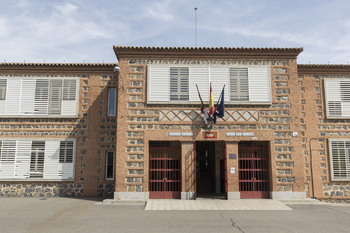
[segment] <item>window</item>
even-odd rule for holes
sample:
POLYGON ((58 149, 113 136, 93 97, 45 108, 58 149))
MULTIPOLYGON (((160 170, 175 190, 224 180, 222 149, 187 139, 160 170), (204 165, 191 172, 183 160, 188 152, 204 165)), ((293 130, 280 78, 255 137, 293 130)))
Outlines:
POLYGON ((72 163, 73 161, 73 142, 71 141, 61 141, 60 144, 60 155, 59 162, 62 163, 72 163))
POLYGON ((329 142, 330 151, 331 163, 331 177, 332 181, 335 181, 350 180, 350 140, 346 140, 330 139, 329 142))
POLYGON ((149 65, 147 77, 147 103, 152 104, 196 104, 200 103, 196 86, 198 86, 203 102, 209 101, 210 82, 212 85, 214 102, 218 100, 224 85, 225 85, 225 103, 230 104, 271 104, 271 82, 270 67, 265 65, 237 65, 233 66, 221 65, 213 65, 209 66, 199 65, 190 65, 186 67, 173 65, 157 64, 159 65, 149 65))
POLYGON ((114 178, 114 166, 115 160, 114 162, 115 154, 113 151, 108 151, 106 154, 106 179, 109 180, 113 180, 114 178))
POLYGON ((170 68, 170 100, 189 100, 189 68, 187 67, 172 68, 174 67, 170 68))
POLYGON ((0 180, 13 179, 19 179, 23 180, 30 179, 53 180, 70 180, 74 179, 74 171, 75 139, 65 139, 63 142, 55 139, 48 139, 40 141, 36 140, 25 139, 15 140, 5 139, 0 141, 0 180))
POLYGON ((7 79, 0 79, 0 100, 5 100, 6 98, 6 93, 7 79))
POLYGON ((350 118, 350 80, 344 79, 325 79, 324 82, 325 86, 326 100, 327 117, 330 118, 350 118))
POLYGON ((14 77, 10 79, 0 79, 0 100, 2 99, 5 101, 0 101, 0 115, 3 116, 57 116, 55 115, 64 116, 77 116, 77 79, 69 78, 56 79, 52 78, 34 78, 14 77))
POLYGON ((30 178, 41 178, 43 177, 44 163, 45 143, 45 141, 34 141, 32 142, 31 151, 30 170, 30 178))
POLYGON ((108 116, 115 116, 116 114, 116 88, 109 88, 108 91, 108 116))
POLYGON ((230 68, 230 100, 233 101, 249 101, 248 77, 248 68, 230 68))

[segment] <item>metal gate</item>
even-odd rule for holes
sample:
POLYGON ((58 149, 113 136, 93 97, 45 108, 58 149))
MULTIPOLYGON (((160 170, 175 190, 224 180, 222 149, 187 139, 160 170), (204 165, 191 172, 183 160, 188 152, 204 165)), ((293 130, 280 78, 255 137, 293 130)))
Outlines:
POLYGON ((239 147, 239 181, 240 195, 241 199, 256 198, 270 198, 269 181, 269 164, 268 160, 269 156, 265 147, 239 147))
POLYGON ((180 147, 150 147, 149 153, 150 151, 149 178, 149 197, 152 199, 177 199, 181 198, 181 152, 180 147))

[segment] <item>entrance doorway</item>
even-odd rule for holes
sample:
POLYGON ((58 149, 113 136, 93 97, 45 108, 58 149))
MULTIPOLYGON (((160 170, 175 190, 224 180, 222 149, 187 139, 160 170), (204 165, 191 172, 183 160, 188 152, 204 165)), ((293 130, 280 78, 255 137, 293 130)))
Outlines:
POLYGON ((179 142, 161 141, 155 142, 150 142, 149 151, 149 155, 150 159, 149 164, 149 197, 152 199, 177 199, 181 198, 181 148, 179 142))
POLYGON ((212 198, 225 199, 225 146, 224 142, 216 142, 202 141, 200 142, 196 142, 196 196, 200 198, 212 198))
POLYGON ((268 142, 240 142, 238 147, 239 151, 239 181, 240 199, 266 198, 270 198, 269 168, 269 153, 268 142))

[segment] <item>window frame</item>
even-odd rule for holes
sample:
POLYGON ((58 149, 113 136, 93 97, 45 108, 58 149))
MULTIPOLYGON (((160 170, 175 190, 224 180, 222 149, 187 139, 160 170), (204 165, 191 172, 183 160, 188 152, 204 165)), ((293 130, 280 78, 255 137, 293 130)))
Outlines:
POLYGON ((330 175, 331 181, 350 181, 350 139, 346 139, 342 138, 343 139, 336 138, 333 139, 333 138, 328 140, 329 152, 329 156, 330 170, 331 174, 330 175), (345 153, 344 154, 344 159, 346 168, 345 169, 345 173, 347 173, 347 177, 346 178, 342 178, 336 177, 334 175, 335 172, 341 172, 341 169, 335 171, 334 163, 333 161, 335 156, 337 156, 339 160, 340 155, 333 155, 333 148, 334 150, 332 143, 334 142, 340 142, 344 144, 344 146, 343 148, 345 153), (348 147, 346 146, 346 142, 348 142, 348 147))
POLYGON ((205 80, 197 84, 205 105, 209 102, 209 85, 212 81, 214 100, 215 104, 218 97, 215 97, 216 94, 220 95, 223 85, 225 83, 225 105, 243 105, 247 106, 252 105, 272 105, 272 86, 271 65, 202 65, 180 64, 179 65, 173 64, 158 64, 156 65, 148 65, 147 74, 147 104, 154 105, 160 104, 169 105, 194 104, 201 104, 200 100, 193 100, 194 92, 196 96, 198 96, 196 88, 194 85, 194 80, 198 81, 198 73, 194 75, 193 70, 197 70, 202 68, 207 69, 205 80), (170 69, 176 67, 189 67, 189 100, 170 100, 170 69), (248 68, 248 101, 231 101, 230 88, 230 68, 248 68), (213 77, 211 71, 216 68, 226 69, 227 77, 225 76, 227 80, 223 84, 222 77, 216 81, 211 80, 213 77), (266 86, 263 88, 257 89, 253 89, 262 83, 254 84, 255 80, 262 74, 267 76, 262 81, 266 86), (266 90, 266 93, 259 92, 258 95, 252 95, 256 90, 261 91, 261 89, 266 90), (162 93, 153 94, 153 91, 160 88, 162 93), (262 73, 257 73, 256 69, 261 69, 262 73), (259 94, 264 96, 262 102, 259 94), (167 88, 165 88, 166 84, 165 80, 167 80, 167 88), (160 81, 162 83, 157 86, 157 85, 160 81), (167 73, 164 69, 168 69, 167 73), (216 87, 218 83, 220 87, 216 87), (203 89, 203 85, 207 87, 203 89), (151 74, 154 75, 152 79, 151 74))
POLYGON ((105 168, 105 179, 108 180, 114 180, 115 178, 115 151, 106 151, 105 161, 106 159, 105 168), (108 157, 111 152, 112 154, 112 173, 113 177, 111 178, 108 177, 109 162, 108 157))
POLYGON ((27 182, 38 181, 43 182, 47 181, 62 182, 73 181, 75 180, 76 154, 76 138, 58 138, 60 139, 52 138, 39 139, 37 138, 0 138, 1 143, 0 158, 0 168, 4 165, 6 169, 4 173, 0 172, 0 181, 29 181, 27 182), (32 150, 32 142, 45 141, 43 165, 43 177, 30 177, 31 170, 32 150), (73 158, 72 163, 60 163, 59 160, 60 141, 73 141, 73 158), (11 173, 8 173, 8 167, 10 167, 13 166, 11 173), (27 153, 23 154, 24 148, 28 148, 27 153), (17 170, 17 165, 21 165, 21 169, 17 170), (4 158, 3 156, 4 148, 6 154, 4 158), (5 148, 4 147, 4 141, 6 141, 5 148), (23 147, 26 143, 27 147, 23 147))
POLYGON ((0 100, 0 113, 1 111, 0 118, 7 118, 22 117, 24 116, 34 118, 58 118, 56 117, 65 118, 75 118, 79 116, 79 96, 80 78, 71 76, 69 77, 60 77, 38 76, 31 76, 27 77, 23 76, 14 77, 10 77, 6 75, 0 75, 0 80, 6 80, 6 96, 5 100, 0 100), (62 81, 62 85, 59 102, 60 108, 60 113, 50 113, 51 109, 52 88, 51 84, 53 80, 58 80, 62 81), (33 89, 26 89, 34 95, 32 99, 25 99, 28 93, 22 90, 23 80, 34 80, 33 89), (15 97, 12 93, 11 99, 8 94, 15 86, 12 82, 19 82, 18 88, 13 93, 18 93, 15 97), (31 110, 22 111, 22 106, 26 106, 29 101, 33 106, 31 110), (64 100, 65 88, 70 90, 65 93, 69 95, 69 100, 64 100), (64 84, 66 80, 70 84, 66 88, 64 84), (14 98, 19 99, 13 106, 14 98), (9 84, 10 80, 12 83, 9 90, 9 84), (75 85, 75 89, 72 83, 74 79, 75 85), (74 91, 76 96, 73 98, 74 91))

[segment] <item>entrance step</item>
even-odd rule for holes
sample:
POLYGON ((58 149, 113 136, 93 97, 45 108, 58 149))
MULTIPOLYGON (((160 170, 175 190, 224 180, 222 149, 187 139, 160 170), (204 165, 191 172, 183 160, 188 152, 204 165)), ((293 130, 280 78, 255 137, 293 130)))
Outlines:
POLYGON ((101 203, 98 204, 103 205, 145 205, 146 203, 145 201, 141 200, 120 200, 110 199, 106 199, 101 203))
POLYGON ((148 200, 144 210, 292 210, 291 208, 280 202, 276 200, 267 199, 251 200, 212 200, 208 199, 186 200, 178 200, 165 199, 161 200, 148 200))
POLYGON ((316 199, 308 198, 306 199, 297 199, 285 200, 281 200, 279 201, 285 204, 324 204, 324 203, 316 199))

